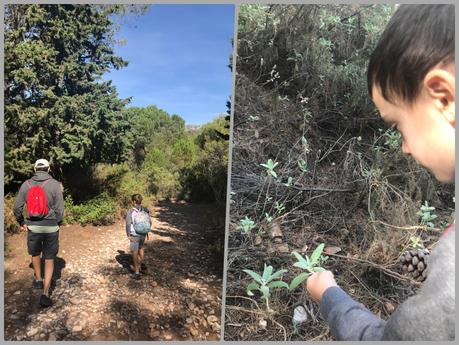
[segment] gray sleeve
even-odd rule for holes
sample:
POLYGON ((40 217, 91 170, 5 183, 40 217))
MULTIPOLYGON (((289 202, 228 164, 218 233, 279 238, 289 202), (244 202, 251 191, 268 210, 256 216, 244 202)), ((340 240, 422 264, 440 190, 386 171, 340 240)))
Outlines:
POLYGON ((454 340, 455 332, 455 306, 454 283, 455 279, 454 262, 455 251, 454 246, 454 230, 441 238, 431 255, 428 265, 428 277, 416 295, 409 298, 399 306, 387 322, 379 318, 359 303, 355 301, 341 289, 337 287, 331 287, 325 291, 320 304, 321 313, 328 323, 332 334, 338 340, 454 340))
POLYGON ((132 220, 131 219, 132 210, 131 209, 127 212, 125 222, 126 220, 126 234, 129 238, 130 232, 130 228, 132 220))
POLYGON ((440 239, 432 253, 428 263, 428 276, 416 295, 409 298, 399 306, 389 320, 384 331, 383 340, 429 340, 446 341, 455 339, 455 270, 454 266, 455 250, 455 231, 451 230, 440 239))
POLYGON ((27 187, 26 183, 23 183, 20 188, 13 207, 13 212, 16 219, 20 225, 23 225, 25 222, 23 214, 23 210, 26 199, 27 191, 28 187, 27 187))
POLYGON ((55 198, 55 203, 54 208, 56 216, 57 223, 60 225, 63 221, 64 217, 64 202, 63 193, 61 188, 61 184, 57 181, 55 180, 54 194, 55 198))
POLYGON ((320 305, 321 313, 329 325, 332 335, 338 340, 377 340, 382 338, 383 333, 386 322, 376 316, 362 305, 354 300, 339 287, 330 287, 324 293, 320 305))

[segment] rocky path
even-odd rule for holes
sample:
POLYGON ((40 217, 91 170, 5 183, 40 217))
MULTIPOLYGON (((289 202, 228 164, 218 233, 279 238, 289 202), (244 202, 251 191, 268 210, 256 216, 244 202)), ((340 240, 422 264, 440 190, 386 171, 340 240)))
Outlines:
POLYGON ((124 229, 124 222, 120 220, 111 226, 96 227, 90 226, 83 227, 75 225, 62 227, 60 233, 60 249, 56 263, 55 277, 56 285, 52 293, 53 307, 41 309, 38 304, 40 292, 32 289, 31 282, 33 271, 29 266, 30 260, 26 248, 26 233, 5 237, 5 340, 218 340, 220 336, 221 293, 222 287, 220 260, 216 259, 215 238, 223 234, 225 229, 216 229, 210 220, 212 211, 208 205, 181 204, 162 202, 155 207, 153 227, 155 231, 146 245, 145 254, 146 273, 139 282, 130 278, 127 268, 132 260, 124 229))

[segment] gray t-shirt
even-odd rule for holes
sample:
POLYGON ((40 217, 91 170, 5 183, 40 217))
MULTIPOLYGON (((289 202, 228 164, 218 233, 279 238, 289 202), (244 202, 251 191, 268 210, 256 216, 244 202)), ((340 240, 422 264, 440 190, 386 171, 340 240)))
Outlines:
POLYGON ((379 318, 361 304, 354 300, 338 287, 331 287, 324 292, 320 305, 321 313, 329 325, 332 335, 338 340, 455 340, 455 231, 453 227, 441 238, 432 252, 428 265, 428 276, 415 296, 410 297, 398 307, 390 318, 386 321, 379 318))
POLYGON ((56 232, 59 230, 59 226, 58 225, 52 226, 33 225, 32 225, 28 225, 27 227, 31 232, 36 233, 51 233, 56 232))

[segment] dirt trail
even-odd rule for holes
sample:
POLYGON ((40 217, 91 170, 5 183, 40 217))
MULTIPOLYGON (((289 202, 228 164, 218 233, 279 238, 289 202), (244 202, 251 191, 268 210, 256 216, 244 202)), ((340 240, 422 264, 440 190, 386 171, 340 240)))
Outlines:
POLYGON ((162 202, 154 207, 153 234, 147 242, 144 261, 148 271, 138 282, 129 277, 127 268, 132 259, 122 220, 118 220, 114 225, 97 227, 91 226, 82 227, 75 225, 62 227, 60 231, 60 246, 55 273, 56 286, 52 293, 54 305, 46 310, 38 306, 40 292, 31 288, 33 270, 29 266, 30 258, 27 254, 25 233, 5 237, 5 340, 218 340, 220 336, 220 324, 222 277, 220 264, 215 258, 214 239, 225 230, 218 230, 212 223, 208 205, 183 204, 168 202, 162 202))

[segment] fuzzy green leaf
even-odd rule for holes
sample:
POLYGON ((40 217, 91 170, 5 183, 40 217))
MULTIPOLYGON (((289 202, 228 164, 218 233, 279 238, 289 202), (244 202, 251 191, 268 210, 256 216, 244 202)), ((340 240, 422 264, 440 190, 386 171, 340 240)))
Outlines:
POLYGON ((273 271, 273 267, 271 266, 272 265, 268 266, 267 267, 265 263, 265 269, 264 267, 263 275, 262 277, 264 281, 268 281, 269 277, 270 278, 273 271))
POLYGON ((252 296, 254 295, 252 291, 253 290, 257 290, 259 289, 259 285, 257 283, 253 282, 251 283, 247 286, 247 295, 252 296))
POLYGON ((297 287, 308 278, 309 274, 310 273, 305 272, 298 275, 298 276, 294 278, 290 284, 289 289, 291 291, 295 289, 297 287))
POLYGON ((270 296, 269 288, 267 286, 263 285, 262 284, 259 289, 263 296, 261 297, 265 298, 269 298, 270 296))
POLYGON ((315 272, 324 272, 325 270, 324 268, 320 267, 314 267, 312 270, 315 272))
POLYGON ((311 264, 315 264, 318 260, 320 256, 321 255, 324 248, 324 244, 322 243, 317 247, 311 255, 310 258, 311 264))
POLYGON ((261 284, 263 283, 263 280, 261 276, 257 273, 253 271, 248 269, 245 269, 242 271, 248 274, 256 281, 261 284))
POLYGON ((268 284, 269 289, 270 288, 281 287, 287 288, 288 290, 289 286, 286 282, 280 281, 275 281, 268 284))
POLYGON ((270 277, 267 282, 274 280, 281 276, 282 274, 288 272, 287 270, 283 269, 284 270, 280 270, 276 272, 272 275, 270 277))

